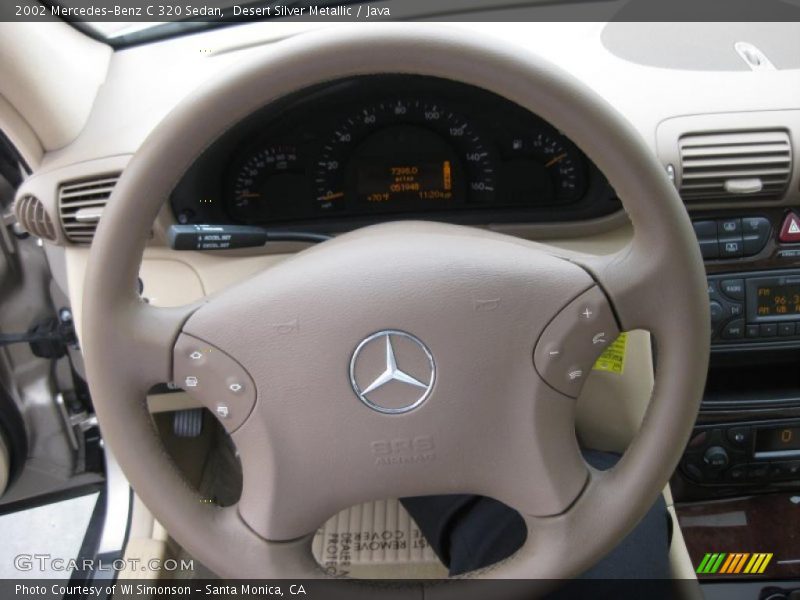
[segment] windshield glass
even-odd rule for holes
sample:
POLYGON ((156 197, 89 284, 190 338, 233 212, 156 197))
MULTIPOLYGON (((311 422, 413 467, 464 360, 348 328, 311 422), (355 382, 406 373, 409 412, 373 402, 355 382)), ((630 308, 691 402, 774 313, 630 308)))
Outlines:
MULTIPOLYGON (((298 0, 294 1, 278 0, 271 2, 256 1, 246 2, 239 0, 218 0, 207 3, 205 14, 189 14, 186 7, 168 4, 157 4, 151 5, 152 14, 140 14, 141 22, 84 21, 79 23, 68 21, 94 37, 107 42, 116 47, 142 43, 195 32, 216 27, 232 25, 238 23, 289 17, 314 18, 310 10, 318 11, 325 8, 329 10, 354 4, 359 4, 361 0, 298 0)), ((56 6, 56 2, 51 1, 47 3, 56 6)))

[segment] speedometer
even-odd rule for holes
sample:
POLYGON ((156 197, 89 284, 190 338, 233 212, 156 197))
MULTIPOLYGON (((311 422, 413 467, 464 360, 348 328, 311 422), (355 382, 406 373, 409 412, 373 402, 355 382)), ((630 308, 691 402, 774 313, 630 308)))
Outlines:
POLYGON ((391 99, 362 107, 339 123, 323 148, 315 170, 314 181, 318 206, 325 211, 334 211, 348 205, 358 210, 401 211, 427 210, 438 207, 447 208, 463 203, 490 204, 495 192, 495 162, 491 152, 469 120, 442 103, 413 99, 391 99))

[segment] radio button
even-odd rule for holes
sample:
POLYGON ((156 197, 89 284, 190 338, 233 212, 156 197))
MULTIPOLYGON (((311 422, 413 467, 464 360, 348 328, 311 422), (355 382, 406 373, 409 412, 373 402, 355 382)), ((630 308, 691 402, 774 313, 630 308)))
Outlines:
POLYGON ((724 307, 720 303, 716 301, 711 301, 709 307, 710 311, 711 323, 714 324, 718 324, 724 319, 725 313, 724 307))
POLYGON ((730 304, 727 308, 728 313, 730 317, 735 317, 742 316, 743 312, 743 306, 740 304, 730 304))
POLYGON ((778 325, 778 335, 782 337, 787 337, 795 335, 795 323, 782 323, 778 325))
POLYGON ((743 301, 745 293, 744 283, 744 279, 725 279, 720 284, 720 289, 724 294, 733 299, 743 301))
POLYGON ((744 319, 738 319, 728 323, 723 330, 721 336, 724 339, 740 339, 744 337, 744 319))
POLYGON ((758 338, 760 331, 758 325, 747 325, 746 330, 746 337, 751 338, 758 338))
POLYGON ((773 323, 771 324, 760 324, 760 337, 775 337, 777 334, 777 325, 773 323))
POLYGON ((772 480, 779 480, 786 479, 788 476, 787 468, 786 467, 786 463, 773 463, 770 465, 769 478, 772 480))

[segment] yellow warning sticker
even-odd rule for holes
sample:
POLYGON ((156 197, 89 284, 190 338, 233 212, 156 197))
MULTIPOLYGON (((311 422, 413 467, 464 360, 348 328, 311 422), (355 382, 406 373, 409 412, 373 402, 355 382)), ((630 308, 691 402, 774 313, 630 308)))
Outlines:
POLYGON ((627 332, 622 332, 615 340, 612 344, 608 346, 595 363, 593 369, 599 371, 604 371, 618 374, 622 374, 624 370, 627 342, 627 332))

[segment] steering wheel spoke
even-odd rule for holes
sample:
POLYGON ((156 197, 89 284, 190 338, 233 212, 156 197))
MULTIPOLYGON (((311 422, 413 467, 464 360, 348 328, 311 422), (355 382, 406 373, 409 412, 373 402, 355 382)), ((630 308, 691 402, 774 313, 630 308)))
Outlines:
POLYGON ((126 300, 116 316, 114 326, 109 325, 109 334, 113 335, 114 339, 123 340, 118 343, 109 343, 103 351, 118 367, 120 385, 134 386, 135 389, 147 391, 152 385, 172 382, 173 348, 182 326, 198 305, 191 305, 172 307, 155 307, 136 298, 126 300))

